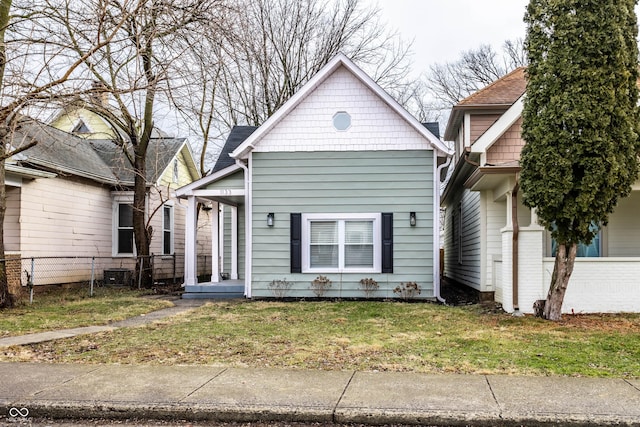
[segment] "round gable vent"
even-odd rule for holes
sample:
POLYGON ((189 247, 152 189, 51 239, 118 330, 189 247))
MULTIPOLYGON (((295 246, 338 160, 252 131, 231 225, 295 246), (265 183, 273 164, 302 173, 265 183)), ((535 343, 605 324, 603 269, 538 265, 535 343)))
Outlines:
POLYGON ((341 111, 336 113, 333 117, 333 124, 336 129, 340 131, 344 131, 348 129, 351 125, 351 117, 347 112, 341 111))

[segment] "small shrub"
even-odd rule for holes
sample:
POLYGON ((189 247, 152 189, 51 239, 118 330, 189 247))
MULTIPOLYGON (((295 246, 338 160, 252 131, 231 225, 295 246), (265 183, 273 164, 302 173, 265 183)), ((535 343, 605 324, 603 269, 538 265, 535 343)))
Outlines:
POLYGON ((413 299, 417 295, 421 294, 421 289, 419 285, 415 282, 405 282, 407 283, 402 283, 393 290, 393 294, 398 294, 405 301, 413 299))
POLYGON ((360 287, 364 292, 366 297, 368 298, 372 296, 378 289, 379 287, 377 281, 376 281, 372 278, 364 278, 360 280, 360 287))
POLYGON ((311 283, 311 289, 318 298, 322 297, 331 286, 332 281, 325 276, 320 275, 314 279, 311 283))
POLYGON ((270 282, 268 286, 273 293, 276 298, 284 298, 292 286, 294 282, 290 282, 285 279, 279 280, 275 279, 270 282))

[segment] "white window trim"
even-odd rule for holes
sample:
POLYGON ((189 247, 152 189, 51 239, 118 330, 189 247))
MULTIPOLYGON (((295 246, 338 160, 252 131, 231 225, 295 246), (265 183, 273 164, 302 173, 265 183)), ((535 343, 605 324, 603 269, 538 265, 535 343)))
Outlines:
POLYGON ((116 193, 112 193, 113 198, 112 201, 112 257, 128 257, 136 256, 135 239, 134 244, 133 253, 118 253, 118 236, 119 204, 126 203, 133 204, 133 192, 120 192, 116 193))
POLYGON ((302 240, 301 244, 302 248, 302 273, 381 273, 382 268, 381 263, 381 213, 355 213, 353 214, 302 214, 302 240), (352 221, 356 220, 369 221, 373 221, 373 268, 347 268, 343 267, 344 259, 344 233, 339 233, 339 268, 310 268, 310 222, 323 220, 328 221, 352 221))
POLYGON ((175 244, 175 211, 174 204, 172 201, 168 201, 163 204, 162 209, 162 255, 173 255, 175 251, 174 242, 175 244), (171 212, 170 225, 170 230, 165 230, 164 226, 165 222, 165 207, 170 207, 171 212), (165 231, 169 231, 171 240, 170 245, 170 253, 164 253, 165 241, 165 231))

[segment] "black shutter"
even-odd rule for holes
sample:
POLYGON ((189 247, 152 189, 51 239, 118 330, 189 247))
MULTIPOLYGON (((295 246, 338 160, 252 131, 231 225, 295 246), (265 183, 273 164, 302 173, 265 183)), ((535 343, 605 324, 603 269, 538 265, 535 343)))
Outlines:
POLYGON ((381 213, 382 222, 382 260, 382 273, 393 273, 393 213, 381 213))
POLYGON ((290 253, 291 273, 302 273, 301 256, 301 213, 290 213, 290 253))

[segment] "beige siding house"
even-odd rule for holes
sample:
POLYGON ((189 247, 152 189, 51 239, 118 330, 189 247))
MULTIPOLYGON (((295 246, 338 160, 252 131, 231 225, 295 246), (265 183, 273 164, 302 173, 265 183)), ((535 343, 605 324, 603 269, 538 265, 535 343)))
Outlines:
MULTIPOLYGON (((131 213, 133 174, 125 165, 114 142, 107 139, 82 138, 36 121, 26 119, 14 136, 16 141, 37 141, 37 145, 17 155, 7 163, 7 209, 4 227, 5 249, 8 257, 24 259, 21 271, 29 271, 30 258, 55 257, 38 276, 35 284, 50 284, 88 280, 90 263, 84 262, 74 266, 73 257, 96 258, 96 274, 100 279, 104 269, 117 268, 133 269, 135 265, 135 250, 132 240, 131 213)), ((150 252, 156 256, 155 278, 173 277, 174 272, 180 278, 183 273, 184 236, 186 205, 175 197, 175 189, 200 178, 188 141, 181 138, 153 138, 148 155, 148 196, 146 209, 149 223, 153 230, 150 252)), ((199 226, 206 229, 211 215, 205 212, 199 218, 199 226)), ((209 240, 203 232, 201 246, 209 248, 209 240)), ((21 273, 21 284, 26 285, 26 276, 21 273)), ((58 117, 58 124, 64 120, 58 117)))
MULTIPOLYGON (((526 86, 524 68, 519 68, 462 101, 453 108, 444 138, 455 143, 453 171, 442 197, 441 206, 445 208, 444 265, 443 275, 448 279, 471 287, 500 303, 507 312, 532 313, 534 301, 546 298, 554 263, 553 243, 549 233, 538 224, 535 212, 525 207, 517 184, 520 153, 525 141, 521 138, 522 100, 526 86)), ((640 312, 640 222, 636 219, 640 206, 640 182, 634 185, 630 196, 620 201, 607 226, 601 228, 598 236, 590 246, 581 245, 564 301, 563 312, 574 313, 607 312, 640 312)))

